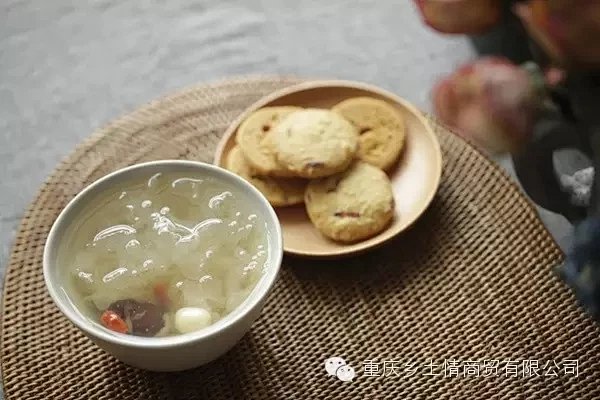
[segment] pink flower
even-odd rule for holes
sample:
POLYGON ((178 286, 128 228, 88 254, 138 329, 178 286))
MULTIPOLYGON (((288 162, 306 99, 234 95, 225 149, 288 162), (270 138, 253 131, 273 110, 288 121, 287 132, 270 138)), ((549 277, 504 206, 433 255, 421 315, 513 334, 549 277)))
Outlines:
POLYGON ((515 5, 515 12, 533 38, 555 62, 569 67, 588 68, 596 68, 600 66, 600 0, 529 0, 515 5))
POLYGON ((418 8, 425 23, 437 31, 444 33, 478 33, 488 30, 500 20, 502 12, 502 0, 414 0, 418 8))
POLYGON ((539 97, 529 73, 505 59, 497 57, 486 57, 464 66, 442 81, 434 88, 433 99, 436 114, 444 123, 457 130, 459 134, 490 153, 516 152, 529 140, 537 116, 539 97))

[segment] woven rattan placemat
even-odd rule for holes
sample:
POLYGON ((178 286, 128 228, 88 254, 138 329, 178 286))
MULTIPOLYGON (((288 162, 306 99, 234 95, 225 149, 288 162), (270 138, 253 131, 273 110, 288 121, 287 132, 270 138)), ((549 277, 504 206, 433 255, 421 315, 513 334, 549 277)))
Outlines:
POLYGON ((600 329, 575 306, 574 299, 551 271, 563 256, 530 205, 506 175, 471 147, 434 123, 443 149, 444 169, 440 192, 422 219, 410 230, 385 247, 368 254, 335 263, 285 258, 280 278, 260 318, 248 335, 227 355, 205 367, 182 373, 150 373, 124 366, 97 348, 61 315, 45 291, 42 274, 42 252, 47 233, 61 209, 81 188, 110 171, 140 161, 169 158, 211 161, 216 144, 230 121, 255 99, 296 81, 289 79, 256 78, 235 80, 195 87, 150 104, 106 126, 78 147, 52 174, 25 215, 17 235, 5 281, 2 327, 1 362, 6 395, 9 400, 54 399, 318 399, 600 399, 600 329), (330 356, 342 356, 357 372, 353 382, 343 382, 325 373, 324 362, 330 356), (578 361, 578 376, 574 376, 572 361, 578 361))

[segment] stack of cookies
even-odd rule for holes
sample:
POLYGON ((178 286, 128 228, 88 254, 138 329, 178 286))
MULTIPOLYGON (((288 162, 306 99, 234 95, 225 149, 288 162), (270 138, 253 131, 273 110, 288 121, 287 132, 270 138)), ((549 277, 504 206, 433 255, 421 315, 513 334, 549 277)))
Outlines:
POLYGON ((334 106, 331 110, 288 106, 262 108, 251 114, 239 127, 236 138, 237 145, 230 151, 225 165, 228 169, 246 179, 261 191, 273 206, 280 207, 304 203, 311 221, 322 234, 336 241, 353 242, 371 237, 385 229, 394 216, 394 201, 390 180, 384 171, 393 166, 400 156, 405 141, 405 125, 401 114, 392 106, 382 100, 366 97, 358 97, 345 100, 334 106))

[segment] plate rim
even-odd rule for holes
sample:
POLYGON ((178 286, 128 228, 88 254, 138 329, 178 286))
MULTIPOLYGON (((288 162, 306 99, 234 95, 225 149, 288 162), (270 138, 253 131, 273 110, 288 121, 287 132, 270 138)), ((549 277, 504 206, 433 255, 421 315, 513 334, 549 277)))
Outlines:
POLYGON ((272 92, 260 98, 251 104, 230 123, 219 141, 215 150, 215 154, 212 161, 214 165, 221 167, 225 149, 242 122, 253 112, 282 97, 303 91, 333 87, 341 87, 366 91, 388 99, 399 104, 416 117, 423 126, 432 143, 435 156, 435 178, 434 185, 435 189, 429 192, 418 215, 405 226, 382 240, 360 247, 354 247, 357 243, 350 244, 348 248, 344 248, 331 252, 313 252, 287 248, 284 240, 283 247, 284 253, 298 257, 317 259, 327 259, 344 258, 373 250, 383 245, 409 229, 418 221, 430 206, 438 191, 441 181, 443 166, 443 157, 440 143, 429 122, 418 108, 403 98, 390 91, 369 83, 359 81, 330 79, 319 79, 306 81, 290 85, 272 92))

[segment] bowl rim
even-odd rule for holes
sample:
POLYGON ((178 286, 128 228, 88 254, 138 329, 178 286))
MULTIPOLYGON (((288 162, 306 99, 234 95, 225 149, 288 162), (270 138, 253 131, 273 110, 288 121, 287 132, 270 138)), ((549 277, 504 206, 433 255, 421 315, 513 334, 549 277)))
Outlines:
POLYGON ((114 171, 96 180, 88 185, 67 203, 54 222, 50 230, 45 243, 42 262, 45 285, 53 301, 62 313, 78 328, 87 334, 113 344, 136 348, 168 348, 191 344, 219 334, 224 330, 236 324, 250 313, 267 297, 278 277, 283 257, 283 239, 281 225, 274 209, 260 191, 237 175, 218 166, 200 161, 167 159, 134 164, 114 171), (208 327, 195 332, 163 337, 145 337, 116 333, 94 324, 81 313, 74 304, 67 305, 58 293, 64 290, 60 284, 51 278, 51 270, 55 265, 56 257, 51 261, 50 256, 58 253, 61 238, 58 235, 68 229, 70 222, 70 215, 84 199, 112 180, 150 168, 162 167, 160 166, 181 167, 207 171, 216 176, 225 176, 237 185, 241 186, 252 194, 267 212, 267 233, 273 236, 275 245, 270 251, 269 264, 264 275, 259 279, 254 289, 246 299, 225 317, 208 327))

